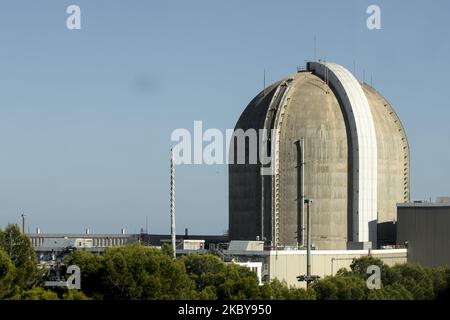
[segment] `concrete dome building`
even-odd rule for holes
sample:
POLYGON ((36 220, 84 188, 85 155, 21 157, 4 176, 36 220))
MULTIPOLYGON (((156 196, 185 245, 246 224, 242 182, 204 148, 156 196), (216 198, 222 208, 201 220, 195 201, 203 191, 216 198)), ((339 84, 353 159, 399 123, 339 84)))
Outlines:
POLYGON ((257 149, 258 163, 249 163, 250 154, 250 135, 246 135, 245 145, 246 159, 244 164, 235 163, 238 141, 235 136, 230 147, 229 182, 229 239, 234 240, 265 240, 274 247, 304 247, 306 207, 303 200, 307 197, 313 201, 310 207, 312 227, 312 244, 319 250, 366 248, 395 243, 396 203, 409 202, 409 148, 407 138, 400 120, 389 103, 376 91, 365 83, 361 83, 345 68, 337 64, 325 62, 307 62, 307 68, 266 88, 251 101, 238 120, 234 130, 247 132, 249 128, 258 130, 257 149), (271 156, 271 174, 263 174, 261 170, 268 166, 261 163, 261 155, 265 152, 271 156), (272 130, 276 134, 264 136, 260 129, 272 130))

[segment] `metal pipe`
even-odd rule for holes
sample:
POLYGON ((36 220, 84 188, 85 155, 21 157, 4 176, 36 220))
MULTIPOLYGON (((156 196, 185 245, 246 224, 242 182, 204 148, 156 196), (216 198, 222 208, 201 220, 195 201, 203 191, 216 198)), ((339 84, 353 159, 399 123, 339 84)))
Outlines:
POLYGON ((311 279, 311 232, 311 222, 310 205, 313 201, 309 199, 305 199, 305 202, 307 206, 307 276, 308 282, 307 280, 307 285, 309 285, 310 280, 308 279, 311 279))
POLYGON ((261 218, 260 232, 261 236, 261 240, 264 240, 265 234, 264 218, 265 210, 264 211, 265 201, 264 193, 265 191, 264 187, 265 181, 265 175, 260 175, 261 179, 261 218))
POLYGON ((26 217, 25 219, 25 214, 23 214, 21 215, 22 221, 22 234, 25 234, 25 221, 26 217))
POLYGON ((304 153, 305 144, 304 137, 301 137, 300 141, 301 157, 301 164, 300 162, 301 168, 301 200, 300 198, 301 204, 300 212, 301 214, 301 246, 304 246, 305 241, 304 240, 305 221, 304 216, 304 211, 305 189, 305 151, 304 153))
POLYGON ((297 201, 298 203, 297 208, 298 212, 297 221, 297 239, 298 247, 305 247, 305 219, 304 214, 305 184, 305 159, 304 161, 305 153, 305 147, 304 137, 300 138, 302 139, 296 141, 295 144, 297 148, 297 177, 298 181, 297 186, 297 201))
POLYGON ((170 186, 170 205, 171 227, 171 238, 173 254, 174 260, 176 257, 176 235, 175 214, 175 169, 174 160, 173 149, 171 149, 171 156, 170 165, 171 169, 170 186))

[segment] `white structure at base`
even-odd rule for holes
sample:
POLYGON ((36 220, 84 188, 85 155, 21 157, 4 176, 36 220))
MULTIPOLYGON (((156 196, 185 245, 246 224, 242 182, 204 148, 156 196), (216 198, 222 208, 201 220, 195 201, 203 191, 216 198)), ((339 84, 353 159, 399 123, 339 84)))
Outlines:
POLYGON ((182 240, 182 249, 185 250, 203 250, 205 247, 205 240, 186 239, 182 240))
MULTIPOLYGON (((228 250, 223 252, 235 262, 243 265, 250 262, 254 263, 257 262, 262 264, 262 282, 271 281, 275 279, 286 282, 288 286, 305 287, 306 283, 297 281, 297 276, 306 274, 307 264, 307 254, 306 250, 280 250, 262 251, 228 250)), ((335 275, 339 269, 344 268, 350 270, 350 266, 354 259, 369 256, 380 259, 386 264, 390 266, 407 262, 407 249, 386 249, 384 250, 312 250, 312 267, 311 274, 319 276, 322 279, 327 276, 335 275)))
POLYGON ((229 246, 229 250, 232 251, 263 251, 264 249, 264 241, 256 241, 236 240, 231 240, 229 246))
POLYGON ((53 249, 78 248, 92 248, 93 246, 93 239, 79 238, 45 238, 43 242, 43 247, 53 249))
POLYGON ((243 266, 248 268, 252 271, 256 273, 260 285, 262 285, 263 284, 262 279, 262 275, 263 263, 261 262, 253 262, 247 261, 249 262, 232 262, 238 265, 243 266))

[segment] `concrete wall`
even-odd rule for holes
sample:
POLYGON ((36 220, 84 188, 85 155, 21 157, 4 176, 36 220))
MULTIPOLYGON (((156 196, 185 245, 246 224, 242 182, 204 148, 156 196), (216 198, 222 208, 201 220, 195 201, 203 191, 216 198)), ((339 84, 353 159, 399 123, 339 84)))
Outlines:
POLYGON ((408 243, 408 261, 418 263, 424 266, 433 267, 450 265, 450 204, 398 204, 397 240, 398 244, 408 243))
MULTIPOLYGON (((306 274, 307 255, 306 250, 273 250, 264 252, 248 251, 226 251, 227 257, 231 258, 240 263, 251 262, 262 262, 263 273, 262 271, 264 281, 269 281, 275 279, 286 282, 289 286, 306 287, 306 283, 297 281, 297 276, 306 274)), ((334 275, 342 268, 350 270, 350 266, 354 259, 369 255, 369 250, 312 250, 312 275, 318 275, 321 279, 327 276, 334 275)), ((370 255, 380 259, 386 264, 390 266, 397 264, 402 264, 407 262, 407 249, 391 249, 389 250, 371 250, 370 255)))
MULTIPOLYGON (((296 277, 302 274, 306 274, 306 251, 301 251, 297 252, 293 251, 272 251, 269 257, 269 273, 270 279, 274 279, 285 280, 288 285, 306 287, 306 283, 299 283, 296 277)), ((330 275, 335 275, 338 270, 342 268, 350 269, 350 265, 353 259, 368 255, 368 251, 360 250, 332 250, 328 251, 313 251, 312 256, 312 275, 317 275, 323 278, 330 275)), ((381 259, 386 264, 391 266, 397 264, 405 263, 407 259, 406 249, 397 249, 393 250, 371 250, 371 256, 381 259)))
POLYGON ((379 244, 392 244, 396 239, 394 222, 397 220, 397 203, 409 202, 409 147, 405 132, 398 117, 388 102, 378 93, 372 88, 364 84, 363 88, 369 102, 374 120, 376 129, 378 150, 378 201, 377 205, 378 215, 378 234, 377 236, 379 244))
POLYGON ((326 87, 320 79, 310 73, 304 72, 295 75, 290 100, 287 106, 283 121, 280 125, 280 182, 281 194, 279 203, 280 207, 280 237, 282 245, 294 246, 297 242, 297 226, 299 222, 300 178, 301 174, 299 170, 300 155, 295 144, 298 139, 304 136, 305 156, 305 196, 315 200, 310 208, 312 220, 312 242, 317 248, 330 249, 345 249, 348 237, 348 212, 349 208, 348 199, 348 147, 345 121, 338 102, 334 94, 329 94, 326 87))
MULTIPOLYGON (((266 211, 266 216, 262 217, 263 211, 261 207, 262 201, 262 193, 260 168, 260 164, 231 164, 229 167, 229 238, 233 240, 256 240, 256 236, 262 237, 262 228, 265 227, 266 238, 271 238, 271 224, 269 223, 271 218, 271 210, 269 206, 266 211), (265 225, 262 220, 265 220, 265 225)), ((251 129, 263 129, 266 116, 268 112, 269 105, 279 84, 279 81, 258 94, 248 105, 240 117, 234 129, 244 130, 251 129)), ((248 152, 248 147, 246 143, 246 152, 248 152)))

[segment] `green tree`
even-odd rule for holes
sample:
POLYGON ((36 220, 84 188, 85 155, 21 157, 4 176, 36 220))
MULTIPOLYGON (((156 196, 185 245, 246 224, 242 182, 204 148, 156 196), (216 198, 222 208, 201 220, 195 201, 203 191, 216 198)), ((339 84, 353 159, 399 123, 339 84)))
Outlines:
POLYGON ((365 281, 359 277, 354 275, 337 275, 333 277, 331 276, 326 277, 323 279, 312 284, 312 286, 319 300, 361 300, 366 298, 368 291, 365 281))
POLYGON ((81 277, 81 287, 83 292, 89 296, 97 299, 101 299, 103 295, 101 294, 102 286, 102 281, 101 276, 103 265, 103 260, 101 256, 89 252, 81 251, 75 251, 65 259, 65 265, 76 265, 80 267, 81 277))
POLYGON ((225 281, 217 287, 217 298, 221 300, 251 299, 255 299, 259 298, 259 282, 255 273, 248 268, 231 263, 226 265, 224 276, 225 281))
POLYGON ((438 294, 437 299, 442 300, 449 300, 450 302, 450 270, 447 266, 444 271, 443 269, 442 271, 442 273, 443 271, 446 282, 446 283, 444 287, 441 287, 440 292, 438 292, 438 294))
POLYGON ((161 248, 162 253, 171 258, 175 257, 174 256, 174 254, 173 249, 171 245, 167 243, 163 243, 162 247, 161 248))
POLYGON ((366 299, 389 300, 407 300, 416 299, 420 300, 431 299, 435 299, 443 294, 450 284, 450 270, 445 268, 431 269, 422 267, 418 265, 409 263, 396 265, 391 268, 378 259, 369 256, 356 259, 351 263, 350 270, 341 269, 337 273, 335 277, 328 277, 318 282, 314 286, 318 299, 366 299), (381 289, 377 290, 370 290, 365 286, 365 282, 368 276, 366 273, 367 269, 371 265, 379 265, 381 273, 381 289))
POLYGON ((273 293, 272 288, 270 284, 270 283, 265 282, 260 288, 260 298, 263 300, 272 300, 273 298, 273 293))
POLYGON ((35 253, 30 240, 27 236, 21 233, 18 226, 10 224, 4 231, 0 231, 0 248, 4 250, 11 260, 16 269, 15 284, 24 289, 29 288, 38 283, 42 275, 37 268, 36 258, 35 253))
POLYGON ((69 290, 68 292, 64 293, 62 299, 65 300, 90 300, 83 292, 76 290, 69 290))
POLYGON ((216 256, 212 255, 208 255, 192 254, 181 258, 180 260, 184 265, 189 276, 195 283, 196 290, 200 293, 200 298, 209 299, 231 300, 232 299, 260 299, 260 293, 259 282, 255 273, 248 268, 231 263, 227 264, 216 256))
MULTIPOLYGON (((350 270, 340 269, 335 276, 326 277, 313 283, 310 289, 290 287, 284 282, 274 280, 259 287, 257 275, 249 269, 232 263, 225 263, 216 256, 195 254, 184 256, 178 260, 174 260, 169 250, 159 250, 137 245, 132 245, 119 248, 111 248, 106 250, 103 256, 82 252, 75 252, 67 260, 67 264, 77 264, 81 269, 83 292, 90 297, 98 299, 249 299, 303 300, 308 299, 341 300, 358 300, 362 299, 383 300, 434 299, 439 296, 444 298, 450 286, 450 270, 442 268, 430 269, 411 264, 396 265, 391 267, 372 257, 363 257, 352 262, 350 270), (366 285, 367 269, 369 265, 379 265, 381 272, 382 285, 380 290, 369 290, 366 285)), ((60 295, 64 299, 79 299, 86 297, 75 292, 60 295)))
POLYGON ((96 256, 90 253, 75 253, 67 260, 67 264, 75 264, 79 266, 82 274, 81 285, 84 292, 95 299, 116 299, 120 300, 137 299, 186 299, 195 298, 196 294, 193 281, 188 276, 182 263, 166 255, 159 250, 136 244, 117 248, 106 249, 103 256, 96 256))
POLYGON ((405 287, 398 283, 393 283, 395 284, 383 285, 380 290, 369 290, 367 297, 368 300, 412 300, 413 296, 405 287))
POLYGON ((437 267, 439 268, 434 268, 426 270, 430 277, 433 284, 433 289, 434 297, 432 298, 436 298, 441 295, 449 288, 450 288, 450 269, 442 267, 437 267))
POLYGON ((418 265, 406 263, 408 264, 398 265, 391 268, 399 272, 400 276, 398 283, 403 286, 406 290, 410 292, 415 300, 427 300, 436 298, 436 294, 434 291, 433 280, 429 273, 422 267, 418 265))
POLYGON ((24 291, 19 294, 16 295, 11 298, 13 300, 58 300, 58 295, 54 292, 50 290, 46 290, 42 288, 38 287, 34 287, 34 288, 24 291))
POLYGON ((379 266, 381 270, 382 269, 387 267, 386 266, 380 259, 375 258, 371 256, 365 256, 357 259, 353 259, 352 264, 351 262, 350 268, 352 272, 353 275, 359 276, 363 278, 367 278, 367 270, 369 266, 374 265, 379 266))
POLYGON ((217 287, 224 282, 224 275, 226 267, 225 263, 219 258, 213 255, 207 255, 194 254, 181 257, 180 260, 184 265, 189 277, 194 281, 196 290, 200 293, 200 298, 210 300, 217 299, 217 287))
POLYGON ((314 290, 295 287, 289 287, 285 281, 281 282, 277 279, 273 279, 269 284, 271 293, 270 299, 277 300, 316 300, 316 294, 314 290))
POLYGON ((0 248, 0 299, 4 299, 12 294, 14 290, 14 283, 16 276, 16 272, 15 267, 8 255, 0 248))

